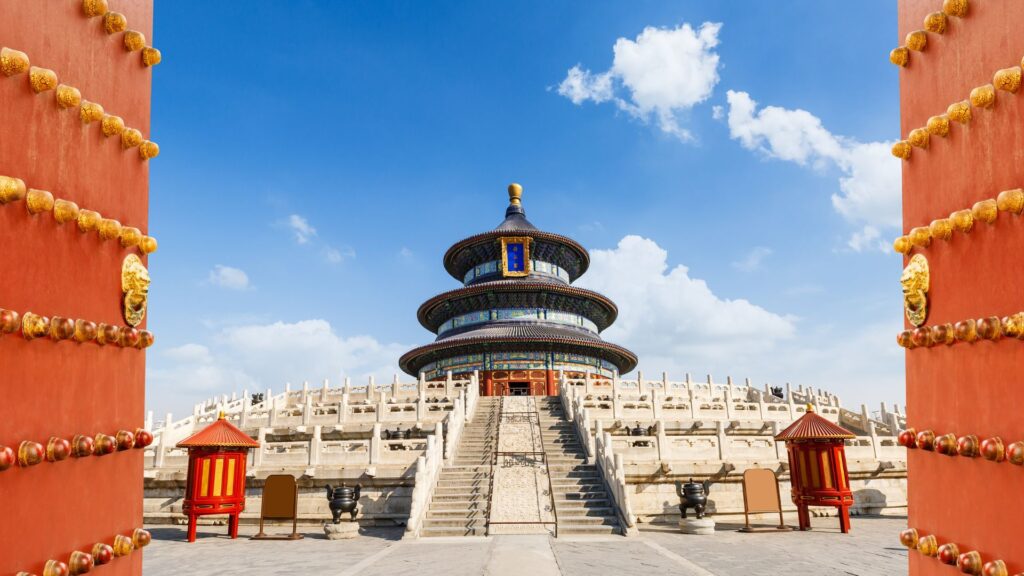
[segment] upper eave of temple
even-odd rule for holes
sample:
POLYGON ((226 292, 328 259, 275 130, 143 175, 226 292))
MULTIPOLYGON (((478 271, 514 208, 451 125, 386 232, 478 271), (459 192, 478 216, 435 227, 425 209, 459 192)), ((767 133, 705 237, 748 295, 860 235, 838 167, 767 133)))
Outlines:
POLYGON ((449 248, 444 257, 444 265, 449 274, 461 282, 469 270, 475 266, 488 262, 501 260, 500 238, 512 236, 531 238, 530 257, 534 259, 552 263, 567 271, 571 282, 586 272, 590 262, 589 254, 583 246, 570 238, 556 234, 539 230, 527 219, 520 200, 522 189, 517 184, 509 186, 510 203, 506 211, 506 218, 493 230, 465 238, 449 248))
POLYGON ((511 279, 486 282, 458 288, 435 296, 422 304, 416 314, 422 326, 435 333, 442 324, 452 317, 469 312, 502 307, 538 307, 580 313, 596 323, 601 332, 613 323, 619 310, 613 301, 599 293, 557 282, 526 279, 511 279))

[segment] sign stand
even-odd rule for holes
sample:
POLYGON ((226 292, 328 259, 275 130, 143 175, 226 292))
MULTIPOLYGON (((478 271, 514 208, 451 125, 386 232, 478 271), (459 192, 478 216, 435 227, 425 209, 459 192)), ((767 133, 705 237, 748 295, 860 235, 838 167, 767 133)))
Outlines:
POLYGON ((743 475, 744 513, 745 517, 745 526, 738 531, 746 533, 788 531, 793 529, 784 523, 777 478, 773 470, 766 469, 747 469, 743 475), (750 525, 749 515, 759 513, 769 513, 778 511, 779 517, 779 525, 774 528, 755 528, 750 525))
POLYGON ((297 485, 293 476, 285 474, 269 475, 265 482, 263 491, 259 532, 251 539, 258 540, 295 540, 302 539, 304 535, 297 533, 297 516, 298 494, 297 485), (287 535, 269 535, 264 532, 264 520, 280 521, 292 520, 293 526, 292 533, 287 535))

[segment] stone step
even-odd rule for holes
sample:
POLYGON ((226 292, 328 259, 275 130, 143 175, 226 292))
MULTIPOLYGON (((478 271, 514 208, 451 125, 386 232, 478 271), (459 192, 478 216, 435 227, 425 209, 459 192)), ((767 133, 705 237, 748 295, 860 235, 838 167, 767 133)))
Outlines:
POLYGON ((436 499, 451 496, 464 496, 468 497, 479 496, 485 496, 490 493, 490 489, 489 485, 485 484, 484 485, 471 487, 457 486, 439 486, 435 489, 433 497, 436 499))
POLYGON ((577 515, 559 515, 558 520, 559 527, 568 525, 591 526, 619 526, 619 522, 617 517, 613 515, 595 515, 591 516, 577 515))
POLYGON ((468 536, 486 536, 486 527, 459 528, 445 527, 428 528, 425 525, 421 532, 421 536, 426 537, 468 536))
POLYGON ((458 511, 462 513, 466 513, 476 510, 483 512, 487 510, 487 498, 481 498, 474 500, 463 500, 459 501, 455 500, 433 500, 429 510, 436 512, 449 512, 458 511))
POLYGON ((582 455, 576 455, 548 454, 546 460, 549 465, 582 465, 586 464, 586 458, 582 455))
POLYGON ((478 475, 468 476, 450 475, 446 476, 442 474, 438 481, 439 486, 443 484, 458 485, 487 484, 491 479, 489 475, 478 475))
POLYGON ((605 499, 605 501, 608 497, 606 490, 598 490, 582 492, 555 493, 556 501, 560 500, 569 501, 605 499))
POLYGON ((591 492, 604 491, 604 487, 602 483, 580 484, 560 484, 552 482, 552 488, 556 494, 561 494, 578 493, 582 492, 587 493, 591 492))
POLYGON ((609 514, 615 514, 614 509, 607 499, 568 500, 567 500, 556 497, 555 502, 556 508, 561 515, 563 510, 569 510, 586 508, 589 509, 600 509, 607 510, 609 514))
POLYGON ((558 532, 559 536, 570 535, 594 535, 623 534, 621 526, 606 526, 600 525, 596 526, 586 525, 563 525, 560 523, 558 527, 558 532))
POLYGON ((449 473, 460 473, 464 474, 473 473, 478 473, 489 474, 491 469, 489 465, 464 466, 448 465, 442 469, 442 474, 449 473))
POLYGON ((460 528, 465 528, 467 529, 481 527, 486 527, 486 522, 482 518, 478 519, 452 518, 448 519, 428 518, 423 521, 423 528, 441 528, 445 527, 460 528))
POLYGON ((590 466, 567 464, 558 464, 552 463, 548 465, 548 469, 553 478, 577 478, 598 477, 600 475, 596 469, 590 466))
POLYGON ((447 519, 456 518, 462 518, 468 521, 474 519, 482 519, 486 514, 486 509, 447 510, 434 510, 432 509, 427 512, 427 518, 447 519))
POLYGON ((610 506, 599 506, 583 507, 558 505, 556 508, 558 512, 560 523, 563 517, 567 518, 616 517, 616 512, 614 508, 610 506))
POLYGON ((452 481, 461 482, 486 481, 490 479, 490 474, 485 471, 477 472, 464 472, 452 471, 448 472, 442 471, 439 481, 452 481))
POLYGON ((483 492, 462 492, 460 493, 439 494, 435 493, 432 499, 432 502, 440 503, 441 502, 465 502, 474 501, 480 499, 487 500, 487 495, 483 492))

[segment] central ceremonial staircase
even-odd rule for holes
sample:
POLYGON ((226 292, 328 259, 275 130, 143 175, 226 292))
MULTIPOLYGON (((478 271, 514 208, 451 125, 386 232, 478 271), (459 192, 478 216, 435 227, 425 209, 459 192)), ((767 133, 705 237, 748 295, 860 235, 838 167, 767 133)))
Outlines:
MULTIPOLYGON (((442 468, 419 536, 483 536, 490 533, 490 513, 494 488, 495 466, 501 461, 498 452, 503 399, 499 397, 484 397, 479 399, 472 422, 464 427, 453 461, 442 468)), ((585 448, 577 436, 576 428, 566 419, 560 399, 556 397, 538 398, 534 420, 539 426, 543 454, 536 459, 544 463, 549 482, 545 495, 554 512, 554 535, 623 534, 614 504, 610 499, 597 467, 587 463, 585 448)))

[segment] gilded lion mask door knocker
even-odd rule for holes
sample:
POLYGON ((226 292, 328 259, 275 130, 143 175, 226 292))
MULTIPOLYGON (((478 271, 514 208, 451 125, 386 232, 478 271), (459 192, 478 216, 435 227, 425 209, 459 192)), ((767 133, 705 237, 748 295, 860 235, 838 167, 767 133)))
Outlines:
POLYGON ((924 255, 918 254, 911 258, 910 262, 904 270, 900 279, 904 297, 904 305, 906 316, 912 325, 919 327, 924 324, 927 317, 928 307, 927 294, 929 290, 930 278, 928 263, 924 255))
POLYGON ((146 313, 149 286, 151 282, 147 269, 137 255, 131 254, 124 259, 122 266, 122 273, 121 280, 123 295, 123 312, 126 323, 135 328, 142 323, 146 313))

